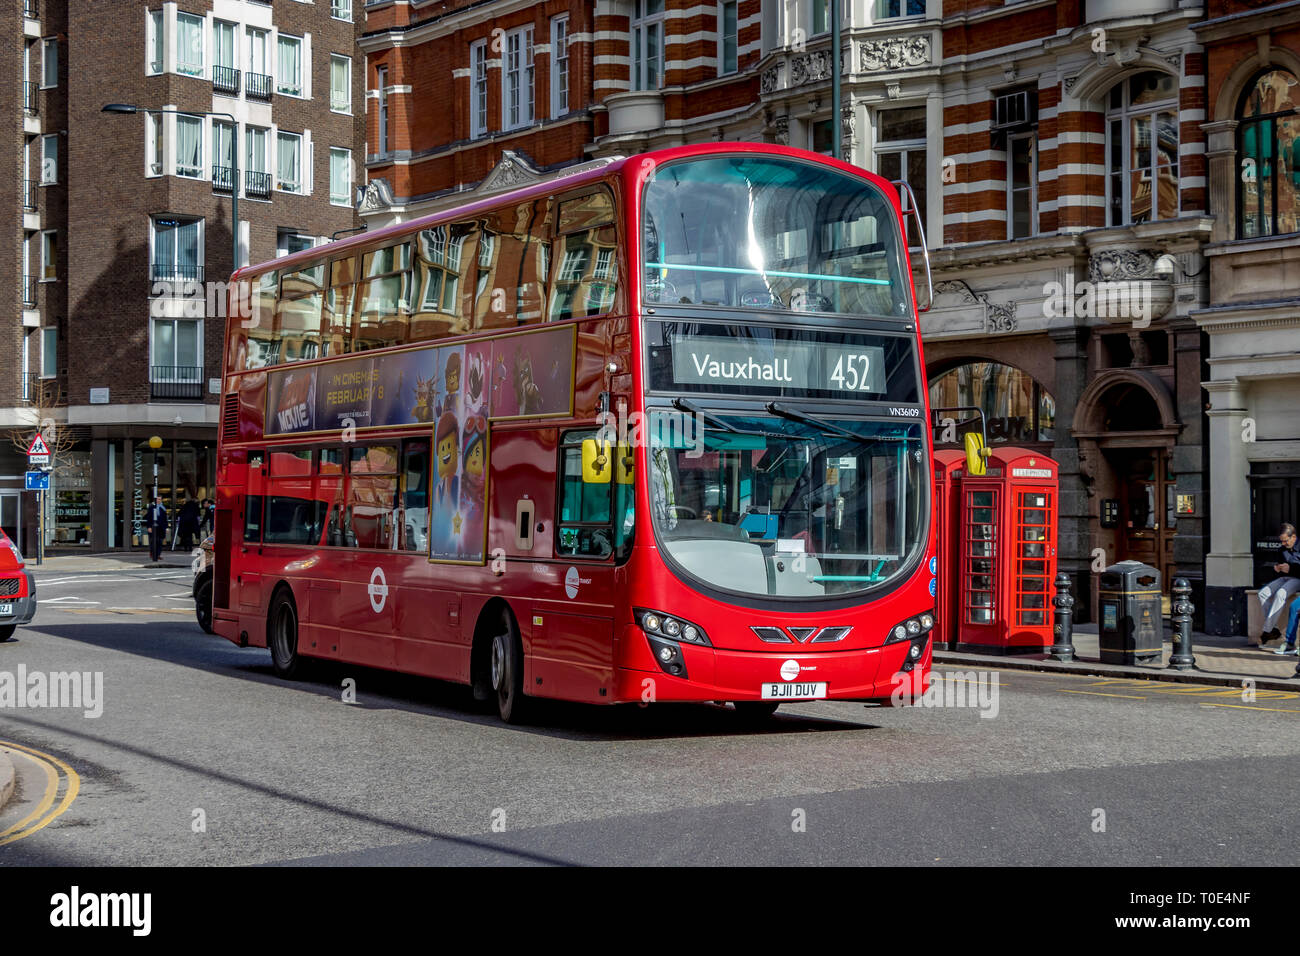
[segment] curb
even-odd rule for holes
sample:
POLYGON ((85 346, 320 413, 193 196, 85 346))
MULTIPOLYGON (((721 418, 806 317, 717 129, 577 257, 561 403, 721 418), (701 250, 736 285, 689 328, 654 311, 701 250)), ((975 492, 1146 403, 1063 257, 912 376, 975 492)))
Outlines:
POLYGON ((0 810, 2 810, 14 793, 16 780, 15 771, 13 764, 4 750, 0 750, 0 810))
POLYGON ((991 655, 980 655, 937 651, 932 654, 934 663, 969 665, 980 665, 989 668, 1072 674, 1078 676, 1118 677, 1165 682, 1186 683, 1240 688, 1245 679, 1253 680, 1255 688, 1296 692, 1300 692, 1300 682, 1293 678, 1282 678, 1251 675, 1236 675, 1199 670, 1181 671, 1163 668, 1116 665, 1085 661, 1063 662, 1048 660, 1029 660, 991 655))

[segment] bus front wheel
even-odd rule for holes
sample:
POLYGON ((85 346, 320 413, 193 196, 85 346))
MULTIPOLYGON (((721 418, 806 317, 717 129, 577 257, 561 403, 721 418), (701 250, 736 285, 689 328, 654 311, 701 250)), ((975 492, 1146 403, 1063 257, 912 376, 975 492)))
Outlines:
POLYGON ((302 661, 298 651, 298 622, 296 609, 291 593, 287 590, 280 590, 273 601, 269 618, 269 636, 268 644, 271 652, 273 668, 277 676, 286 679, 293 679, 300 670, 302 661))
POLYGON ((779 707, 779 703, 766 701, 741 701, 743 702, 732 702, 736 712, 742 721, 753 724, 761 723, 771 718, 779 707))
POLYGON ((212 624, 212 610, 213 584, 211 575, 207 575, 203 580, 199 582, 195 590, 195 603, 196 621, 203 631, 208 634, 215 634, 212 624))
POLYGON ((495 693, 500 717, 505 723, 520 723, 524 718, 527 708, 526 699, 523 693, 523 662, 522 645, 513 620, 509 614, 504 614, 499 628, 500 632, 493 637, 490 650, 490 672, 492 688, 495 693))

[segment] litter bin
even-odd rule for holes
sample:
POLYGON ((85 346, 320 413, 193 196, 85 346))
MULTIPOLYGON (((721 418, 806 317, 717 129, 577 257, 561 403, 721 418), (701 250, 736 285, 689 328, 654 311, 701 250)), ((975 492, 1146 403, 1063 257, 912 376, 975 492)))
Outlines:
POLYGON ((1098 587, 1100 620, 1099 635, 1100 658, 1103 663, 1132 664, 1160 659, 1163 651, 1160 574, 1157 569, 1136 561, 1125 561, 1109 567, 1101 574, 1098 587))

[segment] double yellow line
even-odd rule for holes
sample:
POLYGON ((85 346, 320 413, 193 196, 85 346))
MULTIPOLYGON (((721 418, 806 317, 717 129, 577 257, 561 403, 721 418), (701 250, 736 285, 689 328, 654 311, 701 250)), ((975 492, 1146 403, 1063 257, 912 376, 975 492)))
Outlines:
POLYGON ((0 832, 0 847, 24 838, 42 829, 67 810, 79 793, 80 777, 69 765, 55 757, 25 746, 6 741, 0 741, 0 746, 23 754, 38 764, 45 771, 47 784, 44 794, 36 807, 27 816, 0 832), (61 800, 58 794, 63 791, 61 800))

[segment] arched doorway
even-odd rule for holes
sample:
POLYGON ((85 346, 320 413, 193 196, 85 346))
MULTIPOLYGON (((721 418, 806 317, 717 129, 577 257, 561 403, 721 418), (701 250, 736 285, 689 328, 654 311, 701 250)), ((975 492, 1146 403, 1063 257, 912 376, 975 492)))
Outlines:
POLYGON ((977 407, 983 409, 990 443, 1003 443, 1028 447, 1048 453, 1055 436, 1055 398, 1029 374, 1014 366, 983 359, 972 359, 951 366, 930 379, 929 400, 932 408, 977 407))

